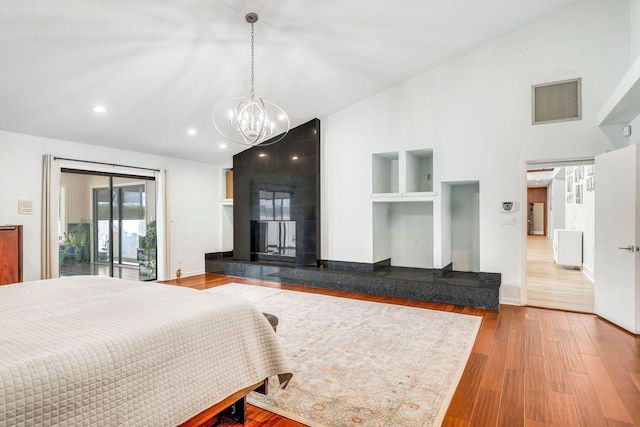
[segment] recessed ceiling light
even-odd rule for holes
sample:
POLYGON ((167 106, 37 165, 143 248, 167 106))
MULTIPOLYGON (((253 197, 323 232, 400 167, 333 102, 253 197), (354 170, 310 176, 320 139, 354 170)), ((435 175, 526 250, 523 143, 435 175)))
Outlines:
POLYGON ((188 129, 187 132, 188 135, 193 136, 197 135, 197 133, 198 133, 196 129, 192 128, 190 129, 188 129))
POLYGON ((100 105, 97 105, 93 106, 93 111, 96 113, 104 113, 107 111, 105 106, 100 105))
POLYGON ((298 156, 294 156, 293 155, 292 160, 298 160, 298 156))
POLYGON ((221 149, 225 149, 227 148, 227 144, 225 143, 221 143, 220 145, 219 143, 219 148, 221 149))
POLYGON ((260 152, 259 157, 266 157, 266 154, 265 153, 261 153, 260 152))

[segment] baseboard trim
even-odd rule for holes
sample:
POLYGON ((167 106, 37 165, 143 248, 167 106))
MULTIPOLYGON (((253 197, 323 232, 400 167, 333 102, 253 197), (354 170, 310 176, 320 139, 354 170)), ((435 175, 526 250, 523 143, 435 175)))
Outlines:
POLYGON ((522 306, 522 304, 520 300, 515 298, 500 298, 500 304, 518 306, 522 306))
MULTIPOLYGON (((183 275, 182 273, 181 278, 185 278, 198 275, 206 274, 207 273, 203 270, 197 270, 199 271, 189 272, 183 272, 183 275)), ((169 279, 167 280, 173 280, 178 279, 174 271, 173 273, 169 279)))
POLYGON ((581 269, 584 275, 594 284, 595 284, 595 278, 593 270, 584 264, 583 264, 581 269))

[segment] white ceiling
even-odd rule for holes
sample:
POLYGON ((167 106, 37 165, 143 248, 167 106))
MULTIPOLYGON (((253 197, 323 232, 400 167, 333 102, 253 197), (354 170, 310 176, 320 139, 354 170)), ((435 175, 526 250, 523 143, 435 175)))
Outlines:
POLYGON ((402 0, 388 1, 352 0, 173 0, 4 0, 0 1, 0 129, 8 131, 222 164, 245 147, 232 144, 223 152, 218 146, 223 140, 212 125, 211 114, 216 103, 224 97, 249 94, 250 27, 243 18, 247 12, 257 12, 261 18, 255 26, 256 50, 256 94, 280 105, 290 115, 293 127, 316 117, 321 118, 569 4, 576 0, 402 0), (92 106, 99 103, 109 108, 106 114, 93 114, 92 106), (198 128, 197 136, 187 136, 187 128, 198 128))
POLYGON ((553 179, 557 172, 554 170, 546 169, 541 170, 532 170, 528 171, 527 176, 527 188, 544 187, 548 187, 551 183, 553 179))

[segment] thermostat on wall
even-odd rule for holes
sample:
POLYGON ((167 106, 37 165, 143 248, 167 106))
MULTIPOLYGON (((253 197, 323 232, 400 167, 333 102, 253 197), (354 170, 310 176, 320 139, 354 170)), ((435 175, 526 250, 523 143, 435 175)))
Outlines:
POLYGON ((18 214, 23 215, 31 215, 33 212, 33 204, 32 200, 27 200, 19 199, 18 204, 18 214))
POLYGON ((501 211, 504 212, 513 212, 517 210, 517 206, 516 202, 511 201, 501 202, 501 211))

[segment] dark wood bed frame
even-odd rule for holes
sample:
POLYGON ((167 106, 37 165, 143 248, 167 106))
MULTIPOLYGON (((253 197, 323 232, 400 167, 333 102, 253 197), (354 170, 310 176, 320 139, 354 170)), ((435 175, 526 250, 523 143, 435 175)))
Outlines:
POLYGON ((199 427, 217 415, 223 415, 227 416, 233 420, 244 425, 246 420, 245 418, 246 410, 246 397, 250 392, 255 391, 264 394, 268 394, 268 378, 259 383, 236 392, 226 398, 181 424, 177 427, 199 427))

